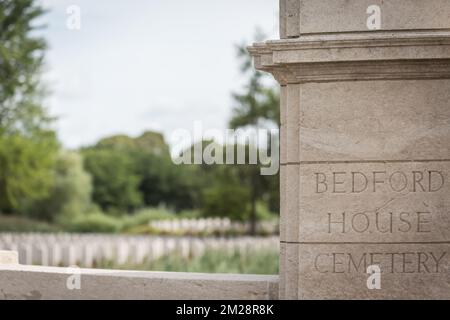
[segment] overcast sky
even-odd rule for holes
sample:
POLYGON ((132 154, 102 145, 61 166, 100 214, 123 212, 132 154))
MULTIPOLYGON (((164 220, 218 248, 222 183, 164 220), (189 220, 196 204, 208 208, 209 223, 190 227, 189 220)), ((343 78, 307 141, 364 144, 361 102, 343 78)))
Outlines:
POLYGON ((48 26, 44 32, 50 47, 47 56, 47 78, 52 94, 48 102, 51 113, 59 118, 57 125, 59 137, 66 147, 73 148, 94 143, 101 137, 122 133, 136 136, 146 130, 156 130, 164 133, 168 141, 172 131, 178 128, 192 129, 194 121, 201 121, 209 128, 225 129, 232 105, 230 93, 242 85, 234 45, 245 40, 250 44, 257 26, 261 27, 272 38, 277 37, 278 0, 69 0, 41 0, 49 12, 44 19, 48 26), (69 30, 66 26, 68 15, 65 10, 71 5, 78 5, 81 10, 81 31, 69 30))

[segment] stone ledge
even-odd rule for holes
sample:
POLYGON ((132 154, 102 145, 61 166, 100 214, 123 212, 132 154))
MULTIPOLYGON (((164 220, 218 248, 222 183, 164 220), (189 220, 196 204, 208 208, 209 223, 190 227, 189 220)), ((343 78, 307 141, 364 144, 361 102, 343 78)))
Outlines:
POLYGON ((369 34, 353 33, 334 35, 306 35, 296 39, 280 40, 274 40, 263 43, 257 43, 247 49, 254 59, 256 69, 272 73, 282 85, 290 83, 321 82, 340 81, 400 79, 445 79, 450 78, 450 32, 444 31, 430 31, 426 32, 415 31, 411 32, 374 32, 369 34))
POLYGON ((46 267, 15 265, 0 265, 0 299, 63 300, 83 299, 90 300, 108 299, 117 300, 194 300, 198 299, 219 300, 278 300, 278 276, 180 273, 106 270, 46 267), (80 289, 68 290, 67 285, 68 278, 73 279, 79 276, 80 289))

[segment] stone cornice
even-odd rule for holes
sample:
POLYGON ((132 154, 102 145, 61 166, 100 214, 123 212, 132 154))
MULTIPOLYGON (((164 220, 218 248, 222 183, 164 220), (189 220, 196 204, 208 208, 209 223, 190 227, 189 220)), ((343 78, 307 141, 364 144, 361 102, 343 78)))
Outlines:
POLYGON ((302 36, 296 39, 279 40, 256 44, 249 48, 249 52, 254 58, 255 68, 272 73, 281 84, 294 83, 363 80, 398 79, 411 79, 450 78, 450 32, 445 31, 421 32, 380 32, 314 35, 302 36))

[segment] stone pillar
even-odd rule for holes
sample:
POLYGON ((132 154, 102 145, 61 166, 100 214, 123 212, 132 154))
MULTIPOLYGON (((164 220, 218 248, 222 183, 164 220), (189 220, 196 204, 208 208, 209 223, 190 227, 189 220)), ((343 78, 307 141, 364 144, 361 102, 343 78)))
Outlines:
POLYGON ((253 45, 250 49, 257 69, 272 73, 281 85, 281 233, 280 299, 450 299, 450 0, 281 0, 281 39, 253 45), (369 30, 375 17, 378 11, 382 29, 369 30))

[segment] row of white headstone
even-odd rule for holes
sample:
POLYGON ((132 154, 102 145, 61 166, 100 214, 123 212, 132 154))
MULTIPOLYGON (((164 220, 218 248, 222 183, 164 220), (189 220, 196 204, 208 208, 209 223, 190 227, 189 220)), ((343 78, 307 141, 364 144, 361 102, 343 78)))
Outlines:
POLYGON ((249 237, 221 238, 209 237, 205 238, 195 237, 169 237, 147 236, 106 235, 98 234, 50 234, 28 233, 24 234, 8 233, 0 233, 0 250, 14 250, 19 252, 19 263, 29 265, 58 266, 66 267, 71 266, 78 266, 88 268, 98 266, 100 262, 111 262, 115 265, 134 264, 139 264, 153 261, 166 255, 175 254, 185 257, 201 256, 207 250, 221 250, 246 252, 258 250, 278 250, 279 237, 249 237))
MULTIPOLYGON (((200 233, 205 232, 209 233, 218 232, 234 232, 243 233, 248 232, 250 227, 249 223, 245 223, 232 221, 228 218, 202 218, 198 219, 181 219, 150 221, 148 225, 157 230, 174 233, 180 232, 191 233, 200 233)), ((267 234, 275 234, 279 231, 278 221, 261 221, 257 223, 257 231, 266 233, 267 234)))

